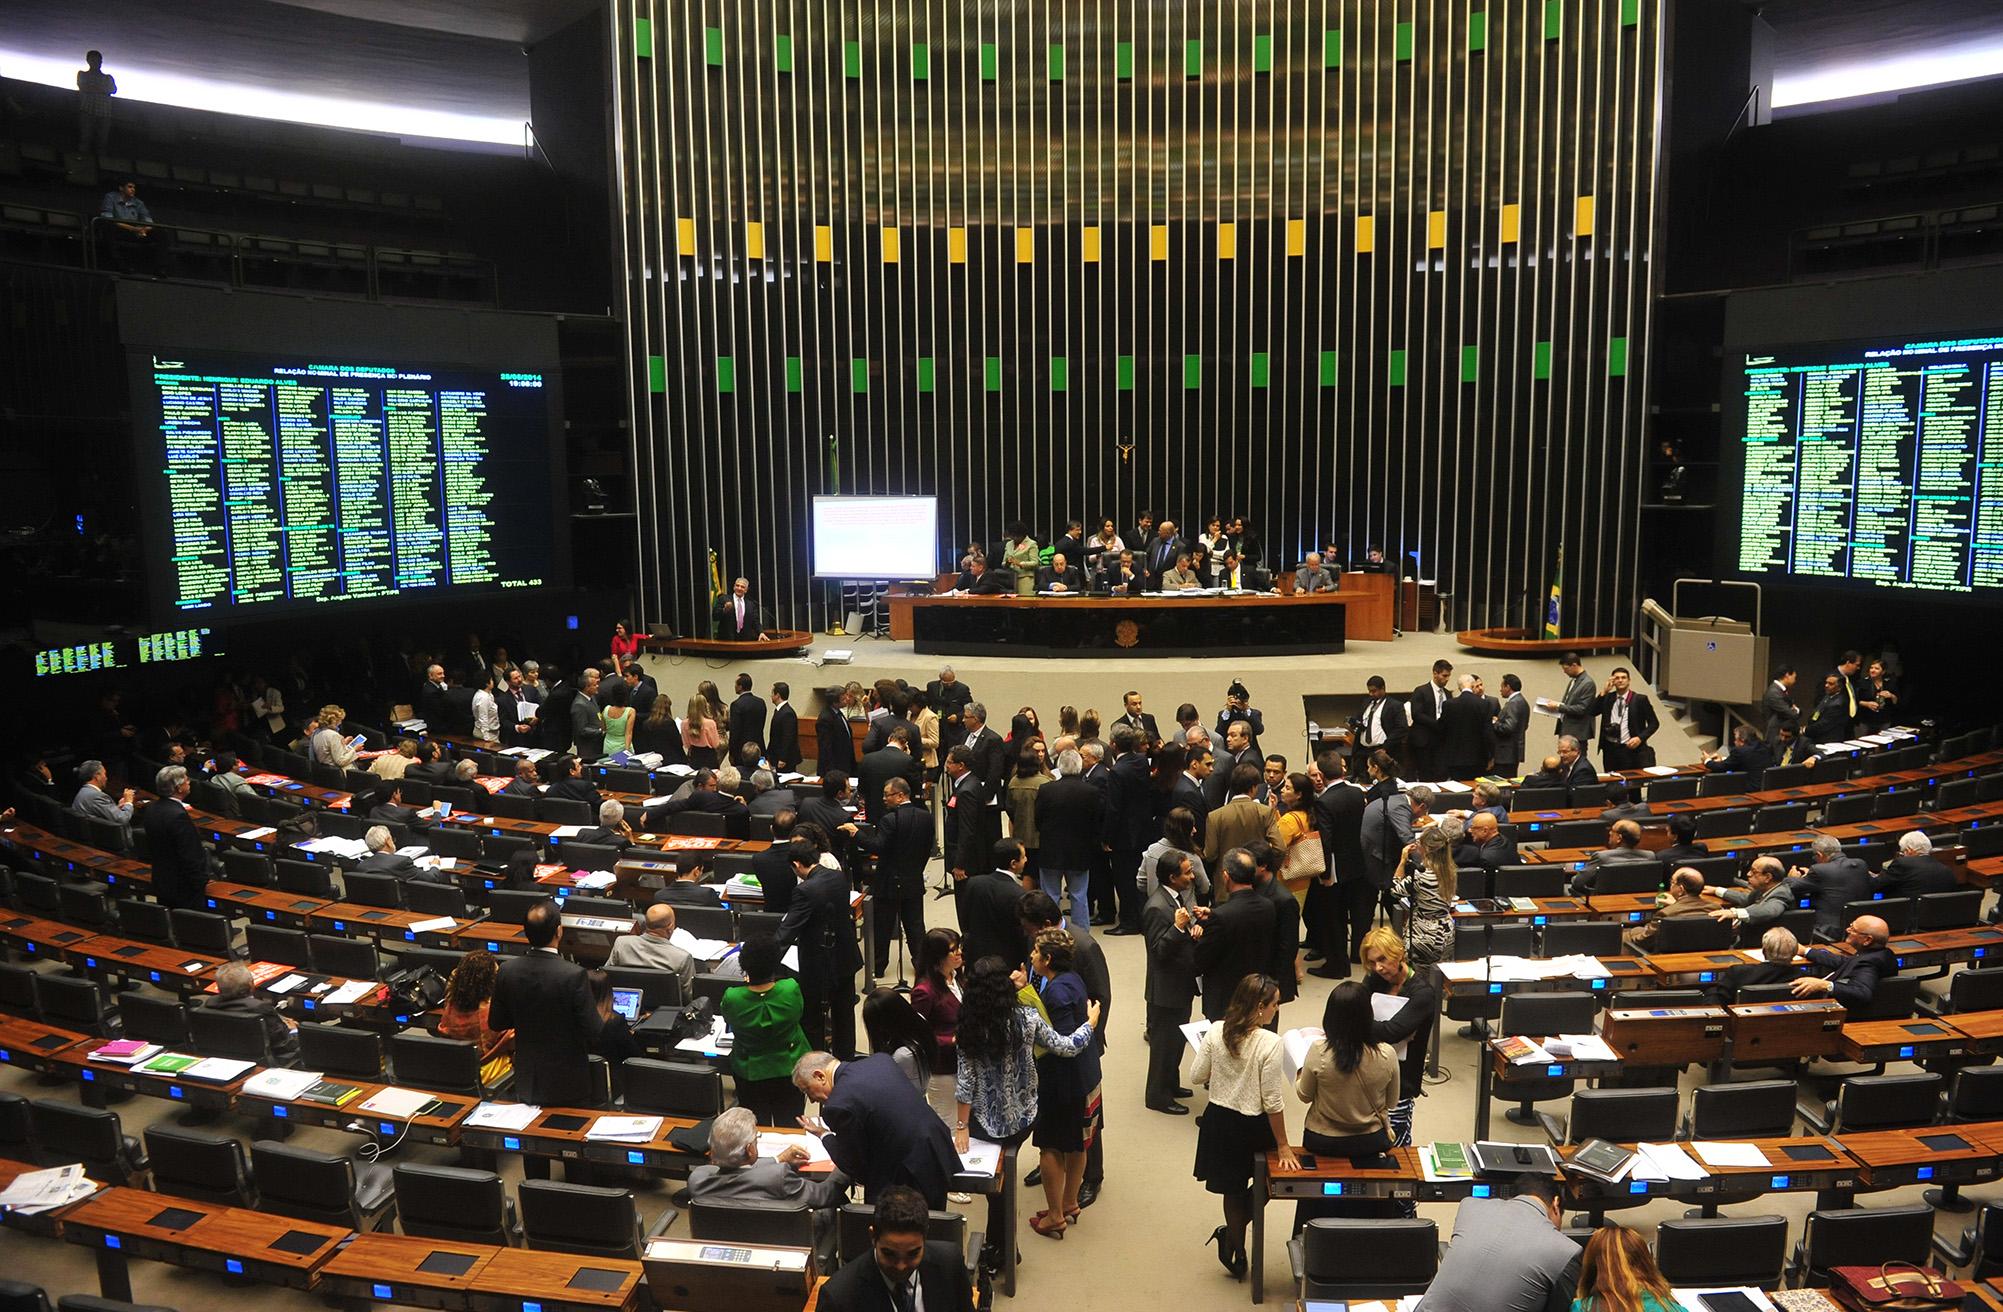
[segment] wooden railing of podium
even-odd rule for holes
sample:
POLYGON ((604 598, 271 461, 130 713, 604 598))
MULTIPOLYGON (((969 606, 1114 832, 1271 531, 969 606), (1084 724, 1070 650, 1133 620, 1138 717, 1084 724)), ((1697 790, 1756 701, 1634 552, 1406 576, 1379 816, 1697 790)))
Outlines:
MULTIPOLYGON (((1391 641, 1395 635, 1396 581, 1384 574, 1348 573, 1339 576, 1339 590, 1332 595, 1344 603, 1346 640, 1391 641)), ((890 619, 890 637, 897 641, 914 641, 913 605, 921 599, 951 590, 959 575, 950 573, 939 576, 930 594, 913 590, 924 585, 891 584, 886 600, 890 619)), ((1195 599, 1214 603, 1213 598, 1195 599)))

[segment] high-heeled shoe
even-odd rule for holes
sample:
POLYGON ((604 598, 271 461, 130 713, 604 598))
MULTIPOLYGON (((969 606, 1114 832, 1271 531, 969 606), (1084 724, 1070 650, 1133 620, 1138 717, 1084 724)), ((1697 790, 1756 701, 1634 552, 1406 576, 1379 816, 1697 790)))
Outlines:
POLYGON ((1047 1224, 1051 1214, 1047 1211, 1034 1214, 1030 1221, 1030 1227, 1034 1233, 1049 1239, 1063 1240, 1066 1227, 1065 1223, 1061 1218, 1047 1224))
POLYGON ((1246 1277, 1249 1267, 1248 1255, 1244 1248, 1240 1247, 1232 1254, 1227 1266, 1234 1279, 1242 1282, 1246 1277))
POLYGON ((1218 1250, 1217 1256, 1220 1263, 1228 1273, 1236 1275, 1233 1265, 1231 1252, 1226 1248, 1227 1230, 1225 1226, 1219 1225, 1204 1242, 1206 1246, 1214 1242, 1218 1250))

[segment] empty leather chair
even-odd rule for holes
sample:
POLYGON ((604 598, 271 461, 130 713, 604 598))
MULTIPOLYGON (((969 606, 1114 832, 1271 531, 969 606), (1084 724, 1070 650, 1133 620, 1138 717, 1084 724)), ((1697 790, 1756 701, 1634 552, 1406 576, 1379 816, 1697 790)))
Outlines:
POLYGON ((246 928, 246 953, 249 960, 257 962, 278 963, 305 969, 310 969, 310 951, 307 934, 301 930, 282 927, 252 920, 246 928))
MULTIPOLYGON (((1678 1111, 1677 1090, 1673 1087, 1658 1089, 1585 1089, 1573 1094, 1570 1117, 1563 1120, 1546 1112, 1537 1115, 1552 1143, 1578 1145, 1593 1137, 1621 1143, 1669 1141, 1675 1133, 1678 1111)), ((1579 1196, 1587 1224, 1598 1227, 1606 1211, 1642 1206, 1652 1200, 1647 1196, 1594 1190, 1592 1181, 1580 1181, 1579 1196)))
POLYGON ((1665 918, 1659 922, 1650 949, 1651 955, 1729 949, 1734 942, 1737 926, 1734 922, 1715 920, 1703 915, 1687 915, 1665 918))
POLYGON ((63 1296, 58 1303, 58 1312, 177 1312, 174 1308, 161 1305, 136 1303, 90 1295, 71 1294, 63 1296))
POLYGON ((156 1191, 228 1206, 256 1207, 256 1196, 241 1142, 233 1137, 221 1136, 170 1124, 150 1126, 143 1135, 156 1191))
POLYGON ((345 1227, 357 1231, 385 1228, 394 1215, 395 1193, 390 1167, 375 1163, 359 1165, 347 1155, 323 1153, 273 1140, 258 1140, 251 1145, 250 1158, 252 1177, 260 1196, 260 1209, 298 1219, 345 1227))
POLYGON ((1936 1121, 1945 1080, 1937 1073, 1846 1077, 1841 1083, 1836 1100, 1828 1104, 1802 1104, 1799 1109, 1803 1120, 1818 1133, 1834 1134, 1846 1131, 1896 1129, 1929 1125, 1936 1121))
POLYGON ((134 990, 120 999, 119 1009, 123 1024, 122 1037, 156 1043, 171 1049, 184 1048, 192 1044, 184 1002, 177 998, 161 998, 134 990))
POLYGON ((697 938, 735 941, 736 931, 733 914, 728 908, 686 904, 679 904, 675 906, 677 927, 684 929, 697 938))
POLYGON ((1664 1220, 1657 1228, 1656 1259, 1665 1278, 1676 1287, 1755 1286, 1771 1290, 1780 1284, 1787 1259, 1787 1218, 1775 1215, 1762 1216, 1664 1220))
POLYGON ((318 973, 341 976, 351 979, 373 980, 380 977, 380 957, 374 944, 366 940, 330 935, 308 935, 313 969, 318 973))
POLYGON ((1957 1244, 1938 1236, 1933 1240, 1934 1249, 1949 1267, 1966 1268, 1962 1280, 1994 1280, 2003 1275, 2003 1202, 1985 1201, 1973 1227, 1963 1230, 1957 1244))
POLYGON ((1348 1219, 1314 1218, 1288 1246, 1289 1260, 1302 1302, 1378 1299, 1392 1300, 1425 1292, 1437 1270, 1439 1254, 1438 1224, 1429 1219, 1348 1219))
POLYGON ((399 909, 404 906, 404 882, 392 874, 352 870, 343 872, 344 900, 353 904, 377 908, 399 909))
POLYGON ((44 1166, 81 1161, 93 1177, 122 1186, 147 1169, 148 1161, 138 1141, 124 1134, 118 1113, 54 1099, 30 1101, 32 1140, 44 1166))
POLYGON ((1802 1239, 1796 1247, 1791 1266, 1795 1285, 1802 1287, 1825 1287, 1831 1282, 1831 1269, 1838 1266, 1879 1266, 1887 1262, 1926 1263, 1933 1239, 1933 1212, 1928 1206, 1913 1206, 1812 1211, 1806 1219, 1802 1239))
MULTIPOLYGON (((1496 1030, 1500 1036, 1518 1035, 1544 1037, 1559 1034, 1582 1034, 1594 1032, 1601 999, 1592 992, 1555 992, 1505 995, 1496 1030)), ((1578 1082, 1570 1076, 1509 1082, 1498 1089, 1499 1094, 1518 1103, 1505 1114, 1516 1124, 1535 1125, 1532 1103, 1570 1096, 1578 1082)))
POLYGON ((1595 878, 1594 889, 1595 895, 1653 893, 1662 888, 1668 875, 1658 861, 1633 861, 1607 864, 1601 867, 1595 878))
POLYGON ((9 1279, 0 1279, 0 1312, 50 1312, 50 1306, 45 1293, 40 1286, 9 1279))
POLYGON ((486 1092, 480 1077, 481 1051, 474 1042, 442 1038, 417 1030, 405 1030, 392 1036, 389 1043, 389 1059, 398 1083, 432 1091, 483 1096, 486 1092))
POLYGON ((333 1024, 301 1023, 297 1031, 300 1047, 300 1065, 302 1069, 369 1080, 381 1080, 384 1070, 384 1051, 381 1036, 372 1031, 333 1024))
POLYGON ((173 908, 170 913, 176 945, 181 949, 227 959, 235 956, 233 933, 230 920, 226 916, 182 908, 173 908))
POLYGON ((635 1195, 630 1189, 589 1186, 525 1178, 518 1189, 524 1246, 543 1250, 638 1261, 645 1239, 666 1229, 676 1217, 672 1209, 666 1209, 652 1231, 644 1231, 635 1195))
POLYGON ((491 1172, 464 1168, 403 1163, 393 1169, 393 1187, 400 1228, 403 1234, 426 1238, 507 1246, 515 1243, 515 1205, 507 1198, 501 1177, 491 1172))
POLYGON ((723 1110, 722 1074, 718 1069, 697 1064, 633 1058, 622 1063, 622 1083, 625 1107, 630 1112, 699 1117, 713 1116, 723 1110))
POLYGON ((173 945, 171 910, 162 904, 139 898, 127 898, 118 904, 118 933, 124 937, 156 945, 173 945))
POLYGON ((61 975, 43 975, 36 983, 42 1019, 49 1024, 107 1037, 115 1037, 122 1032, 120 1016, 112 1009, 104 988, 94 980, 61 975))
POLYGON ((28 1100, 19 1094, 0 1091, 0 1156, 7 1156, 26 1161, 32 1160, 32 1132, 28 1100))
POLYGON ((1543 928, 1543 956, 1552 957, 1580 954, 1596 956, 1621 955, 1623 951, 1622 936, 1623 924, 1618 921, 1583 920, 1579 921, 1555 921, 1543 928))
POLYGON ((255 1014, 225 1012, 198 1005, 188 1011, 188 1020, 192 1044, 203 1055, 251 1061, 264 1065, 272 1064, 270 1041, 263 1017, 255 1014))

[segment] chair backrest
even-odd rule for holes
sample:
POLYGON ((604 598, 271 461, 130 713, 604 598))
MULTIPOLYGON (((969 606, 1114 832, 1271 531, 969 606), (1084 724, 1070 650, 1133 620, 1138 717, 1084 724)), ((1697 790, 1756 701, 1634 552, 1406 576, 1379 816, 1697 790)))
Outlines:
POLYGON ((406 1030, 390 1036, 389 1056, 398 1083, 434 1091, 477 1095, 482 1091, 480 1077, 481 1053, 476 1043, 439 1037, 415 1030, 406 1030))
POLYGON ((412 777, 407 775, 400 780, 401 788, 401 798, 404 805, 419 808, 430 805, 433 800, 433 784, 429 780, 412 777))
POLYGON ((227 880, 255 887, 271 887, 274 881, 273 862, 271 857, 263 853, 236 848, 225 847, 221 852, 224 875, 227 880))
POLYGON ((635 912, 632 904, 621 898, 572 894, 563 901, 564 914, 610 919, 633 920, 635 912))
POLYGON ((622 1065, 622 1083, 625 1106, 629 1112, 701 1117, 712 1116, 723 1110, 722 1074, 718 1069, 702 1065, 630 1057, 622 1065))
POLYGON ((1666 873, 1660 861, 1635 861, 1605 865, 1595 874, 1594 889, 1596 893, 1616 894, 1649 893, 1661 889, 1666 881, 1666 873))
POLYGON ((719 1002, 726 991, 745 982, 740 978, 699 972, 694 978, 690 988, 690 999, 710 998, 714 1002, 719 1002))
POLYGON ((487 834, 482 837, 482 857, 484 864, 506 866, 520 853, 530 853, 535 861, 543 860, 544 845, 538 837, 510 834, 487 834))
POLYGON ((480 835, 471 829, 436 827, 425 832, 417 838, 421 844, 430 848, 436 855, 464 860, 477 860, 483 853, 483 841, 480 835))
POLYGON ((274 876, 277 888, 305 897, 314 897, 331 901, 336 897, 331 866, 277 857, 273 862, 274 876))
POLYGON ((1763 806, 1754 814, 1753 833, 1773 833, 1802 828, 1807 826, 1808 804, 1804 802, 1763 806))
POLYGON ((1607 822, 1597 819, 1548 822, 1534 834, 1552 846, 1562 848, 1603 846, 1608 827, 1607 822))
POLYGON ((805 1206, 784 1206, 739 1202, 707 1202, 696 1200, 689 1203, 689 1236, 693 1239, 813 1249, 815 1244, 813 1211, 805 1206))
POLYGON ((1871 819, 1876 805, 1875 795, 1868 792, 1860 792, 1829 799, 1823 804, 1821 822, 1824 826, 1846 825, 1871 819))
POLYGON ((60 917, 60 888, 57 880, 48 876, 23 870, 14 877, 15 901, 19 909, 50 917, 60 917))
POLYGON ((1743 884, 1740 869, 1741 858, 1728 854, 1691 859, 1678 864, 1695 870, 1703 876, 1707 887, 1724 887, 1739 886, 1743 884))
POLYGON ((1608 786, 1602 783, 1575 785, 1568 790, 1569 805, 1575 807, 1600 806, 1604 807, 1608 803, 1610 792, 1608 786))
MULTIPOLYGON (((843 1265, 871 1251, 874 1241, 870 1232, 875 1210, 872 1204, 846 1203, 838 1211, 837 1240, 837 1258, 843 1265)), ((952 1243, 964 1253, 968 1244, 967 1218, 963 1213, 933 1210, 928 1213, 927 1240, 952 1243)))
POLYGON ((173 939, 171 909, 160 903, 140 898, 127 898, 120 902, 118 908, 118 930, 122 936, 158 945, 172 945, 173 939))
POLYGON ((180 999, 156 997, 136 989, 121 996, 119 1003, 123 1038, 155 1043, 171 1049, 188 1046, 192 1043, 185 1006, 180 999))
POLYGON ((1964 1068, 1955 1073, 1950 1089, 1946 1120, 1962 1123, 2003 1119, 2003 1066, 1990 1065, 1964 1068))
POLYGON ((342 873, 346 901, 372 907, 398 909, 404 906, 403 883, 394 875, 387 873, 350 870, 342 873))
POLYGON ((393 1180, 399 1224, 404 1234, 426 1238, 509 1247, 512 1242, 509 1207, 501 1177, 491 1172, 464 1168, 403 1163, 394 1167, 393 1180))
POLYGON ((1577 954, 1597 955, 1619 955, 1622 951, 1622 923, 1617 921, 1554 921, 1544 926, 1542 939, 1545 957, 1577 954))
POLYGON ((1767 1080, 1738 1083, 1717 1083, 1702 1085, 1693 1090, 1691 1109, 1692 1138, 1699 1140, 1748 1137, 1785 1137, 1790 1133, 1796 1114, 1797 1085, 1791 1080, 1767 1080))
POLYGON ((1888 898, 1884 899, 1858 899, 1844 903, 1840 924, 1846 925, 1860 915, 1878 916, 1886 922, 1890 934, 1895 935, 1911 933, 1914 914, 1912 898, 1888 898))
POLYGON ((302 1023, 298 1029, 301 1068, 374 1080, 382 1077, 384 1064, 382 1037, 373 1031, 334 1024, 302 1023))
POLYGON ((0 1155, 11 1156, 23 1161, 33 1161, 31 1146, 33 1141, 28 1100, 17 1093, 0 1091, 0 1155))
POLYGON ((1725 949, 1732 946, 1738 926, 1733 922, 1716 920, 1700 915, 1668 917, 1658 923, 1650 951, 1660 953, 1674 953, 1725 949))
POLYGON ((488 893, 489 919, 509 924, 524 924, 529 910, 549 896, 546 892, 539 890, 506 889, 496 888, 488 893))
POLYGON ((1534 994, 1513 994, 1505 997, 1499 1018, 1500 1034, 1543 1036, 1562 1034, 1584 1034, 1594 1032, 1600 997, 1592 992, 1550 992, 1534 994))
POLYGON ((1698 813, 1694 816, 1696 837, 1703 838, 1747 835, 1752 831, 1753 811, 1748 808, 1733 808, 1698 813))
POLYGON ((356 1174, 353 1160, 349 1156, 324 1153, 272 1140, 253 1141, 250 1150, 251 1177, 259 1192, 259 1209, 298 1219, 362 1230, 363 1221, 356 1197, 356 1174))
POLYGON ((611 984, 616 988, 638 989, 642 991, 641 1008, 643 1012, 650 1012, 662 1007, 677 1007, 683 1003, 680 975, 676 972, 664 969, 624 966, 608 966, 606 970, 611 984))
MULTIPOLYGON (((715 813, 684 811, 669 817, 666 831, 673 835, 730 837, 731 819, 742 819, 715 813)), ((748 823, 743 827, 748 836, 748 823)))
POLYGON ((1747 791, 1751 786, 1751 775, 1746 772, 1722 772, 1709 774, 1700 778, 1697 796, 1703 798, 1735 795, 1747 791))
POLYGON ((1913 901, 1913 930, 1922 932, 1941 929, 1969 928, 1979 923, 1987 890, 1980 888, 1970 888, 1921 895, 1913 901))
POLYGON ((1701 780, 1697 777, 1656 779, 1645 786, 1644 797, 1647 802, 1655 803, 1691 799, 1697 796, 1701 780))
POLYGON ((573 841, 565 841, 555 848, 556 857, 572 870, 600 872, 610 872, 615 868, 621 854, 621 849, 607 844, 598 844, 573 841))
POLYGON ((1922 792, 1917 786, 1876 794, 1872 818, 1881 820, 1917 815, 1922 792))
POLYGON ((1732 999, 1734 1004, 1749 1005, 1768 1002, 1789 1001, 1793 999, 1792 983, 1783 981, 1776 983, 1745 985, 1738 989, 1732 999))
POLYGON ((271 1060, 268 1037, 263 1018, 255 1014, 220 1012, 206 1006, 190 1008, 188 1016, 191 1043, 204 1055, 254 1061, 268 1065, 271 1060))
MULTIPOLYGON (((1992 824, 1963 831, 1962 841, 1967 859, 1971 860, 1994 855, 2003 855, 2003 824, 1992 824)), ((2003 784, 2003 774, 1990 777, 2003 784)), ((1985 787, 1989 780, 1984 780, 1985 787)))
POLYGON ((596 822, 590 804, 581 800, 566 798, 553 798, 545 796, 535 799, 535 819, 546 823, 590 825, 596 822))
POLYGON ((334 935, 309 935, 313 970, 320 973, 343 976, 352 979, 377 979, 380 975, 380 955, 371 941, 334 935))
POLYGON ((1542 788, 1516 788, 1511 799, 1511 810, 1564 809, 1570 804, 1568 790, 1562 787, 1542 788))
POLYGON ((257 962, 277 963, 306 968, 310 965, 310 950, 307 932, 252 920, 246 928, 246 947, 248 959, 257 962))
POLYGON ((503 794, 494 794, 487 799, 485 813, 498 818, 532 821, 536 819, 537 799, 503 794))
POLYGON ((1831 1132, 1917 1127, 1935 1123, 1944 1079, 1937 1073, 1872 1076, 1854 1076, 1844 1079, 1839 1088, 1831 1132))
POLYGON ((1922 976, 1893 975, 1880 981, 1870 1002, 1862 1008, 1851 1009, 1847 1020, 1854 1021, 1905 1019, 1912 1016, 1921 993, 1922 976))
POLYGON ((1778 765, 1767 768, 1762 775, 1759 788, 1764 791, 1804 786, 1811 781, 1812 769, 1804 765, 1778 765))
POLYGON ((439 883, 428 880, 412 880, 402 886, 404 905, 408 910, 433 917, 448 916, 461 921, 469 919, 469 908, 464 890, 460 886, 439 883))
POLYGON ((80 1161, 90 1168, 90 1175, 114 1184, 126 1184, 135 1166, 126 1146, 118 1113, 107 1110, 91 1108, 63 1100, 40 1099, 29 1102, 33 1141, 43 1161, 53 1163, 80 1161))
POLYGON ((50 1024, 97 1034, 107 1034, 117 1029, 117 1017, 112 1013, 103 988, 95 981, 86 978, 58 975, 43 975, 37 984, 42 1019, 50 1024))
POLYGON ((1675 1087, 1656 1089, 1585 1089, 1573 1094, 1567 1140, 1575 1144, 1595 1136, 1617 1142, 1663 1142, 1674 1138, 1678 1113, 1678 1097, 1675 1087))
POLYGON ((1356 1298, 1394 1297, 1423 1291, 1437 1271, 1439 1245, 1437 1223, 1430 1219, 1350 1219, 1316 1218, 1309 1221, 1302 1232, 1303 1268, 1309 1285, 1321 1282, 1341 1284, 1344 1293, 1356 1298))
POLYGON ((2003 1009, 2003 969, 1967 969, 1956 972, 1951 979, 1948 994, 1949 1010, 1956 1012, 1968 1012, 2003 1009))
POLYGON ((115 921, 111 907, 108 887, 98 883, 65 882, 59 885, 58 894, 60 918, 73 925, 104 929, 112 927, 115 921))
POLYGON ((1548 865, 1529 866, 1503 866, 1496 869, 1494 880, 1494 897, 1553 897, 1563 895, 1568 874, 1562 866, 1548 865))
POLYGON ((736 929, 733 913, 726 907, 691 904, 675 904, 677 926, 700 938, 735 941, 736 929))
POLYGON ((185 950, 228 958, 234 956, 234 937, 230 919, 223 915, 183 908, 173 908, 170 913, 175 944, 185 950))
POLYGON ((1933 1235, 1933 1210, 1923 1205, 1812 1211, 1806 1219, 1803 1240, 1802 1285, 1811 1287, 1829 1284, 1832 1267, 1862 1265, 1877 1267, 1886 1262, 1900 1261, 1920 1265, 1927 1263, 1933 1235))
POLYGON ((1479 960, 1486 954, 1514 956, 1535 956, 1537 927, 1530 924, 1474 924, 1460 923, 1455 926, 1454 960, 1479 960))
MULTIPOLYGON (((738 941, 746 941, 760 933, 775 934, 784 918, 782 913, 770 911, 740 910, 736 912, 736 937, 738 941)), ((1464 886, 1469 872, 1463 871, 1460 876, 1464 886)))
POLYGON ((640 1259, 641 1223, 635 1196, 630 1189, 581 1185, 525 1178, 517 1190, 524 1242, 528 1248, 631 1260, 640 1259))
POLYGON ((708 864, 713 876, 718 879, 727 879, 742 874, 749 874, 753 872, 753 854, 740 852, 716 852, 710 859, 708 864))
POLYGON ((39 1016, 38 973, 24 965, 0 962, 0 1008, 27 1018, 39 1016))
POLYGON ((1784 1216, 1767 1215, 1744 1217, 1680 1218, 1661 1221, 1656 1236, 1656 1258, 1664 1276, 1673 1285, 1682 1287, 1753 1286, 1770 1289, 1779 1286, 1786 1262, 1788 1225, 1784 1216))
POLYGON ((1456 877, 1456 897, 1463 900, 1494 897, 1494 870, 1476 865, 1459 867, 1456 877))
POLYGON ((147 1128, 143 1135, 155 1188, 159 1192, 237 1207, 254 1207, 256 1202, 242 1143, 234 1137, 220 1136, 169 1124, 157 1124, 147 1128))

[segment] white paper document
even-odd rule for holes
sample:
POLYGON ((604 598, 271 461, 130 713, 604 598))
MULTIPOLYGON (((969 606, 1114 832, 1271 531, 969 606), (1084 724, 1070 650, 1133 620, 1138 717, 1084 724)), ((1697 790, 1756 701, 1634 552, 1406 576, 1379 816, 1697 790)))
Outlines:
POLYGON ((557 826, 551 830, 551 836, 557 838, 574 838, 583 832, 586 826, 577 824, 566 824, 557 826))
POLYGON ((808 1153, 810 1163, 830 1162, 831 1158, 818 1136, 802 1132, 798 1133, 762 1131, 756 1137, 757 1154, 762 1158, 777 1158, 782 1150, 791 1147, 800 1148, 808 1153))
POLYGON ((450 931, 457 927, 458 922, 452 916, 440 916, 412 923, 406 928, 413 933, 427 933, 437 931, 450 931))
POLYGON ((1184 1024, 1179 1027, 1192 1051, 1200 1050, 1212 1022, 1205 1019, 1184 1024))
POLYGON ((1711 1167, 1740 1167, 1763 1168, 1771 1165, 1764 1152, 1753 1143, 1739 1142, 1696 1141, 1690 1145, 1699 1159, 1711 1167))
POLYGON ((586 1140, 600 1142, 646 1143, 655 1138, 664 1122, 661 1116, 619 1116, 607 1115, 597 1117, 586 1132, 586 1140))
POLYGON ((1680 1143, 1642 1143, 1637 1146, 1636 1168, 1633 1173, 1636 1179, 1699 1180, 1707 1178, 1709 1173, 1687 1153, 1680 1143))
POLYGON ((31 1215, 67 1205, 97 1192, 98 1186, 89 1180, 81 1163, 73 1163, 42 1170, 25 1172, 14 1179, 0 1195, 0 1211, 31 1215))
MULTIPOLYGON (((1372 993, 1370 997, 1374 1022, 1385 1023, 1401 1012, 1410 1000, 1406 997, 1383 993, 1372 993)), ((1408 1040, 1394 1045, 1394 1052, 1401 1061, 1405 1058, 1409 1044, 1408 1040)))
POLYGON ((1001 1149, 998 1144, 970 1137, 968 1150, 960 1154, 961 1170, 969 1175, 992 1176, 1000 1165, 1001 1149))
POLYGON ((187 1078, 220 1083, 226 1083, 239 1077, 255 1068, 255 1062, 218 1058, 205 1058, 186 1069, 182 1074, 187 1078))
POLYGON ((468 1117, 464 1124, 475 1127, 507 1130, 518 1132, 525 1129, 541 1113, 542 1108, 534 1104, 482 1102, 468 1117))
POLYGON ((1301 1068, 1305 1063, 1308 1052, 1314 1042, 1325 1037, 1325 1032, 1319 1027, 1302 1027, 1285 1032, 1282 1036, 1283 1048, 1283 1066, 1286 1078, 1290 1085, 1297 1079, 1301 1068))
POLYGON ((406 1089, 392 1086, 382 1089, 361 1104, 360 1109, 393 1118, 408 1119, 420 1109, 435 1100, 433 1095, 425 1091, 406 1089))
POLYGON ((247 1079, 242 1089, 245 1094, 281 1101, 293 1100, 324 1078, 322 1073, 278 1068, 266 1068, 247 1079))
POLYGON ((373 992, 379 987, 375 980, 350 980, 323 999, 326 1005, 345 1005, 354 1003, 373 992))
POLYGON ((244 840, 258 840, 270 837, 276 833, 275 827, 269 826, 265 826, 242 832, 237 837, 244 840))
POLYGON ((284 995, 298 988, 307 982, 306 976, 294 972, 266 986, 268 992, 284 995))
POLYGON ((1618 1061, 1618 1056, 1606 1042, 1596 1034, 1561 1034, 1545 1041, 1545 1047, 1555 1059, 1581 1061, 1618 1061))

